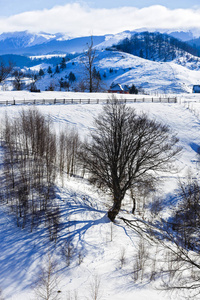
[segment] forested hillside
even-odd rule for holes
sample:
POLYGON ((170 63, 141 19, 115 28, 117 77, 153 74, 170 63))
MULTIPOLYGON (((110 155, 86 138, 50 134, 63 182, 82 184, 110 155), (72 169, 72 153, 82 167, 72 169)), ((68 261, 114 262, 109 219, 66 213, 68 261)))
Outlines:
POLYGON ((128 37, 121 41, 116 45, 115 45, 110 49, 115 49, 138 56, 142 58, 148 59, 154 61, 171 61, 183 55, 184 52, 188 52, 188 53, 193 55, 198 56, 198 50, 190 45, 175 38, 166 34, 162 34, 158 32, 153 33, 145 31, 147 32, 135 33, 129 39, 128 37))

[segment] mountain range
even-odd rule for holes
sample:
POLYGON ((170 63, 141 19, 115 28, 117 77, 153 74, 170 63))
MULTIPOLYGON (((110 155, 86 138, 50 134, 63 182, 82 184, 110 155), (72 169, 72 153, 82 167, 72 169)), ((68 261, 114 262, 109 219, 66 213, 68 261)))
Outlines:
MULTIPOLYGON (((0 55, 7 54, 30 55, 43 55, 57 53, 55 54, 62 53, 82 52, 86 44, 90 41, 90 37, 72 38, 69 37, 64 34, 59 33, 55 34, 51 34, 40 32, 42 33, 31 33, 27 31, 22 32, 4 33, 0 35, 0 55)), ((97 45, 105 40, 105 36, 94 36, 93 39, 94 45, 97 45)))
MULTIPOLYGON (((77 52, 79 53, 83 51, 87 43, 90 42, 90 36, 84 37, 78 37, 74 38, 70 37, 65 34, 61 33, 51 34, 42 32, 38 33, 33 33, 26 31, 20 32, 14 32, 2 33, 0 36, 0 55, 7 54, 30 55, 42 55, 64 53, 72 53, 77 52)), ((148 31, 147 29, 143 28, 135 31, 125 31, 121 33, 117 34, 109 34, 101 36, 93 36, 93 40, 94 46, 100 45, 102 46, 111 46, 115 43, 125 38, 137 33, 148 31)), ((162 33, 170 35, 180 40, 194 45, 196 40, 199 47, 200 45, 199 39, 196 39, 191 31, 186 32, 180 31, 169 31, 155 30, 162 33)))

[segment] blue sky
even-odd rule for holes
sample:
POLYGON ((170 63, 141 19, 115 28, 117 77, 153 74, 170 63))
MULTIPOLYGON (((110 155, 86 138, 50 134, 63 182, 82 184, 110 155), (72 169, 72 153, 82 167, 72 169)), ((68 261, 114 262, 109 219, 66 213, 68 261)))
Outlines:
POLYGON ((200 0, 170 0, 166 1, 162 0, 89 0, 82 1, 58 0, 0 0, 0 33, 4 32, 28 30, 34 32, 43 31, 51 33, 63 32, 70 36, 99 35, 103 34, 116 33, 126 30, 134 30, 140 28, 156 28, 184 30, 196 29, 200 30, 200 0))
MULTIPOLYGON (((87 0, 89 1, 76 1, 83 4, 86 3, 89 7, 94 8, 115 8, 119 7, 128 6, 140 8, 159 4, 171 9, 182 8, 191 8, 196 6, 200 6, 200 0, 167 0, 169 1, 163 0, 97 0, 93 1, 87 0)), ((64 5, 68 3, 72 3, 75 1, 65 0, 29 0, 0 0, 0 8, 1 6, 0 15, 3 16, 10 16, 14 14, 18 14, 22 12, 34 10, 50 9, 56 5, 64 5)))

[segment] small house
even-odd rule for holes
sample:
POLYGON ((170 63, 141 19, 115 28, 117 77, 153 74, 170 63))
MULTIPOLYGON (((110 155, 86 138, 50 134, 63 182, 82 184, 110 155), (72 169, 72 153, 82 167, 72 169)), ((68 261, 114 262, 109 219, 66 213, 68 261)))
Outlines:
POLYGON ((193 93, 200 93, 200 85, 193 85, 193 93))
POLYGON ((115 93, 124 94, 128 94, 129 92, 129 90, 127 86, 122 87, 122 85, 118 83, 116 84, 112 84, 109 90, 107 91, 110 93, 115 93))

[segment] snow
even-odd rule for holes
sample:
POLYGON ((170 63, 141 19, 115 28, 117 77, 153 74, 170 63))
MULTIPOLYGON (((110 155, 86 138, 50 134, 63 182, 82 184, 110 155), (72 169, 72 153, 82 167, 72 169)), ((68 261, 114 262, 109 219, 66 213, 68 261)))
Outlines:
MULTIPOLYGON (((193 58, 189 63, 184 57, 181 61, 176 60, 171 62, 159 62, 147 60, 130 54, 117 51, 98 50, 96 52, 96 56, 94 64, 95 68, 101 73, 103 89, 108 90, 112 82, 130 86, 133 84, 138 88, 144 89, 146 93, 175 93, 192 92, 193 85, 200 84, 200 70, 199 72, 200 63, 193 58), (106 77, 102 76, 106 74, 106 77)), ((84 78, 84 67, 81 61, 81 55, 66 63, 66 68, 58 74, 55 74, 51 77, 47 74, 37 81, 37 87, 43 91, 48 89, 51 81, 54 81, 57 90, 59 90, 59 81, 62 77, 64 79, 69 75, 70 71, 74 73, 77 79, 73 86, 84 78)), ((39 70, 40 65, 34 69, 39 70)), ((47 69, 46 65, 43 69, 47 69)))
POLYGON ((95 45, 95 49, 102 50, 102 49, 106 49, 108 47, 112 47, 112 46, 117 44, 121 41, 126 38, 130 38, 131 36, 131 32, 127 31, 122 32, 117 34, 111 35, 113 34, 109 35, 106 35, 105 37, 105 41, 101 43, 96 46, 95 45))
POLYGON ((39 55, 29 56, 29 58, 33 59, 31 60, 38 59, 44 59, 48 58, 49 59, 55 57, 62 57, 60 58, 65 57, 66 57, 66 54, 49 54, 45 55, 39 55))
MULTIPOLYGON (((51 252, 58 263, 57 267, 59 278, 58 290, 62 290, 60 294, 61 299, 74 299, 76 291, 80 300, 91 299, 91 285, 96 277, 100 282, 100 291, 104 300, 153 300, 170 299, 169 294, 156 290, 154 285, 135 284, 132 277, 133 263, 133 254, 137 247, 137 235, 131 230, 118 218, 115 224, 111 224, 108 220, 106 213, 110 204, 110 198, 84 180, 76 178, 66 178, 63 188, 58 180, 58 201, 62 216, 62 225, 57 245, 49 241, 48 234, 42 226, 30 232, 28 228, 22 229, 17 228, 12 214, 1 204, 0 209, 0 237, 1 243, 0 274, 0 287, 6 300, 25 300, 34 299, 33 283, 37 278, 39 269, 47 254, 51 252), (68 236, 72 237, 76 250, 68 268, 61 254, 61 250, 68 236), (125 262, 123 267, 120 266, 120 259, 123 248, 125 252, 125 262), (78 254, 83 260, 80 265, 78 261, 78 254)), ((149 103, 127 103, 138 112, 146 112, 152 118, 169 125, 177 135, 180 140, 179 145, 183 147, 182 154, 177 158, 176 163, 178 174, 174 173, 167 174, 161 192, 165 197, 174 192, 177 186, 177 177, 184 177, 189 169, 196 170, 196 158, 195 145, 199 146, 199 119, 197 114, 200 110, 200 96, 189 94, 179 95, 177 104, 149 103)), ((93 127, 93 119, 102 109, 103 104, 77 104, 75 105, 38 105, 37 107, 42 113, 51 117, 57 131, 62 130, 67 124, 76 127, 82 137, 86 136, 93 127)), ((88 94, 79 93, 49 92, 35 94, 24 92, 0 92, 0 100, 17 98, 40 97, 60 98, 64 97, 75 98, 88 97, 88 94)), ((27 109, 31 106, 16 105, 14 106, 0 106, 0 121, 4 118, 5 114, 13 118, 23 109, 27 109)), ((119 216, 130 216, 129 211, 125 205, 119 216)), ((108 94, 96 94, 96 98, 105 99, 108 94)), ((172 300, 178 299, 176 295, 172 300)))

